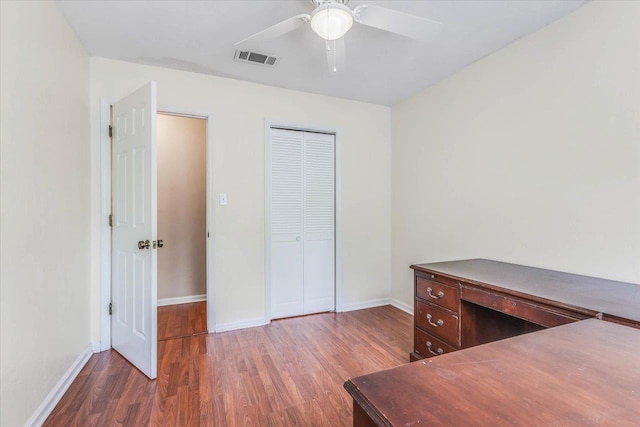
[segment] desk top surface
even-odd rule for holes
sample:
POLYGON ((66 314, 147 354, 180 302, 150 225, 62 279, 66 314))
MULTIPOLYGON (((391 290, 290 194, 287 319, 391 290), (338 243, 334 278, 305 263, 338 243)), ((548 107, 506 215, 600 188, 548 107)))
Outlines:
POLYGON ((523 295, 536 297, 542 301, 554 304, 559 303, 570 308, 580 308, 607 315, 640 323, 640 285, 556 271, 481 259, 455 261, 414 265, 410 267, 417 271, 438 272, 487 288, 511 291, 515 295, 523 295))
POLYGON ((451 353, 352 379, 345 383, 345 387, 355 400, 378 425, 520 425, 525 421, 530 425, 586 426, 591 425, 635 425, 640 418, 640 330, 595 319, 589 319, 451 353))

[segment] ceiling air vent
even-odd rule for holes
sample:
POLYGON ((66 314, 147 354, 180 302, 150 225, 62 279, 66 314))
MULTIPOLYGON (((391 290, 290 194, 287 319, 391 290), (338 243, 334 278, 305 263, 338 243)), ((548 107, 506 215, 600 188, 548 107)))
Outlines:
POLYGON ((254 51, 236 50, 234 57, 235 61, 246 62, 273 67, 272 66, 276 65, 279 59, 277 57, 267 54, 254 51))

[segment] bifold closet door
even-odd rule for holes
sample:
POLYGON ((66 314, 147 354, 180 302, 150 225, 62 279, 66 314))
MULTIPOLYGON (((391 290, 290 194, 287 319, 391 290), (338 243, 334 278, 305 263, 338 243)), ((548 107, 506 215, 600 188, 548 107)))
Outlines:
POLYGON ((270 207, 270 266, 271 318, 279 318, 334 310, 334 210, 334 136, 330 135, 278 129, 271 129, 270 152, 270 181, 268 192, 270 207))
POLYGON ((334 153, 335 139, 334 135, 305 132, 303 148, 304 160, 303 174, 304 178, 303 267, 303 306, 304 314, 308 314, 333 310, 335 306, 334 266, 335 262, 334 249, 334 218, 335 214, 334 203, 334 153))
POLYGON ((270 255, 271 285, 271 318, 289 317, 303 314, 303 246, 302 242, 303 210, 303 132, 271 129, 270 189, 271 245, 270 255))

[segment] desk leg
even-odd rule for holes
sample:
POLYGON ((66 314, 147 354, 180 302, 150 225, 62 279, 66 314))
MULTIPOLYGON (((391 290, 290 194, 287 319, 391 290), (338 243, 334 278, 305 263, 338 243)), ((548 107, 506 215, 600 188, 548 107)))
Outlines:
POLYGON ((353 401, 353 427, 376 427, 375 423, 361 407, 354 399, 353 401))

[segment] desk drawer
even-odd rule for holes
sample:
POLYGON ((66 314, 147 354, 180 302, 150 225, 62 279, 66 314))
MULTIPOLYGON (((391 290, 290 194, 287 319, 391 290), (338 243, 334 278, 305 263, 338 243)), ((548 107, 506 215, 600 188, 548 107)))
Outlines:
POLYGON ((415 328, 414 333, 414 347, 415 351, 426 358, 456 351, 456 349, 443 341, 425 332, 418 328, 415 328))
POLYGON ((459 290, 457 284, 455 287, 421 277, 416 276, 416 296, 420 298, 448 309, 455 312, 459 312, 459 290))
POLYGON ((416 314, 414 320, 416 325, 431 334, 442 339, 456 347, 460 345, 459 322, 458 316, 447 311, 432 304, 426 304, 416 300, 416 314))

